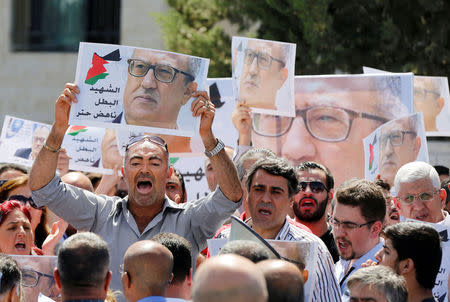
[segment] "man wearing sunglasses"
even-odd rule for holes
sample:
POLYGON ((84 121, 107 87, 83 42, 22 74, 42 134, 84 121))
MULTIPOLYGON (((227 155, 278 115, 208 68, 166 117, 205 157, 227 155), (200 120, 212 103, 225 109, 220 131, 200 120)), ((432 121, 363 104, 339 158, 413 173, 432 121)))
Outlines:
POLYGON ((111 253, 112 289, 120 289, 121 285, 118 270, 127 247, 139 240, 149 239, 161 232, 170 232, 185 237, 192 245, 193 264, 199 252, 206 247, 206 239, 211 238, 224 221, 240 206, 242 191, 234 164, 224 151, 224 144, 214 136, 211 128, 215 111, 206 92, 200 91, 191 95, 195 98, 191 106, 193 116, 200 117, 199 133, 205 148, 205 155, 211 159, 218 185, 215 191, 198 201, 184 203, 179 205, 168 199, 165 193, 167 182, 170 178, 172 171, 169 166, 169 154, 167 145, 160 137, 150 136, 137 137, 130 141, 126 148, 122 172, 128 188, 128 195, 124 198, 96 195, 85 190, 62 183, 59 176, 55 174, 57 160, 60 147, 68 126, 68 118, 71 104, 76 101, 76 95, 80 92, 75 84, 66 84, 65 90, 59 97, 55 106, 55 121, 45 144, 34 163, 30 173, 29 185, 32 191, 33 200, 39 205, 46 205, 59 216, 79 230, 88 230, 101 236, 109 245, 111 253))
POLYGON ((379 152, 379 166, 380 178, 384 180, 392 187, 394 184, 394 178, 399 168, 405 164, 416 160, 420 150, 421 144, 420 136, 418 136, 418 124, 417 115, 413 115, 396 120, 382 127, 381 129, 379 141, 380 141, 379 152))
POLYGON ((276 98, 278 90, 282 87, 288 76, 288 70, 286 66, 286 60, 288 56, 289 46, 269 41, 263 41, 250 39, 244 51, 244 57, 242 71, 240 77, 239 100, 248 106, 276 110, 276 98))
POLYGON ((335 262, 339 261, 339 256, 336 245, 333 238, 331 228, 328 224, 328 220, 327 209, 333 197, 334 179, 329 170, 324 166, 314 162, 306 162, 301 163, 297 166, 298 178, 300 186, 300 191, 294 197, 292 206, 296 221, 308 227, 316 236, 320 237, 327 247, 335 262))
POLYGON ((350 298, 347 286, 347 281, 349 276, 360 268, 369 259, 375 261, 375 253, 382 248, 383 243, 380 237, 386 212, 386 201, 380 188, 372 182, 364 179, 351 179, 340 186, 336 191, 334 199, 335 204, 332 217, 330 217, 330 221, 335 242, 341 259, 336 264, 336 275, 340 285, 342 301, 349 301, 350 298))
MULTIPOLYGON (((251 167, 246 175, 246 179, 248 214, 251 218, 245 221, 264 239, 269 239, 306 242, 317 244, 317 255, 316 262, 311 264, 314 266, 314 274, 310 275, 306 284, 307 288, 305 292, 312 288, 312 295, 306 301, 340 301, 340 295, 338 286, 334 272, 333 260, 323 242, 316 236, 305 230, 300 228, 296 222, 290 219, 288 215, 293 197, 298 191, 298 181, 295 168, 282 158, 267 157, 258 161, 251 167)), ((216 237, 218 238, 229 238, 231 226, 225 226, 216 237)))
POLYGON ((251 115, 249 107, 239 102, 232 117, 233 122, 239 133, 239 137, 237 153, 241 154, 249 146, 268 148, 297 165, 304 161, 314 161, 323 164, 330 170, 334 177, 336 187, 352 177, 364 177, 364 150, 362 140, 382 124, 392 119, 407 115, 408 111, 399 98, 401 87, 400 79, 386 76, 374 75, 370 76, 338 76, 316 77, 295 77, 295 102, 296 118, 255 114, 251 115), (352 164, 346 164, 350 159, 352 164))
POLYGON ((200 59, 181 55, 136 48, 132 56, 128 61, 128 78, 123 97, 124 110, 125 118, 121 115, 112 122, 144 126, 174 129, 177 127, 177 119, 180 108, 187 103, 191 96, 197 89, 197 83, 194 81, 200 67, 200 59))

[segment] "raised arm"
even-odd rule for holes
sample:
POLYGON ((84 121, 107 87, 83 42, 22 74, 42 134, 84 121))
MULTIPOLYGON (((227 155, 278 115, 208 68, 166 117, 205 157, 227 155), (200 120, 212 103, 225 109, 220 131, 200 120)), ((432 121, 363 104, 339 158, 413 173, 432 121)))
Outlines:
POLYGON ((40 151, 34 162, 30 172, 29 185, 31 190, 36 190, 40 189, 49 183, 54 176, 57 167, 59 151, 66 131, 68 127, 69 115, 70 109, 72 102, 77 102, 75 94, 79 94, 79 89, 75 84, 67 83, 64 90, 57 100, 55 106, 55 120, 49 135, 43 147, 40 151))
MULTIPOLYGON (((223 148, 219 153, 209 158, 213 168, 218 185, 225 196, 232 201, 237 202, 241 199, 243 193, 240 184, 235 166, 232 161, 226 153, 223 148)), ((214 118, 215 112, 214 106, 210 100, 208 94, 204 91, 197 91, 192 96, 197 98, 192 104, 191 110, 192 110, 194 116, 201 116, 200 129, 199 131, 206 151, 211 151, 218 143, 218 141, 212 132, 212 123, 214 118)))

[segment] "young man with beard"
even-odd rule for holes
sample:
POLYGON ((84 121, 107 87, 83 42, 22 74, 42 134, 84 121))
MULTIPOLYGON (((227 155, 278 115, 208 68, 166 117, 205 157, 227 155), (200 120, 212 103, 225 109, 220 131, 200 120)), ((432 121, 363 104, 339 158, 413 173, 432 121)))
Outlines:
POLYGON ((300 192, 294 197, 293 208, 296 221, 305 225, 317 236, 324 242, 333 258, 335 263, 339 260, 339 256, 336 245, 333 238, 331 226, 327 224, 328 217, 326 209, 333 197, 334 180, 330 171, 323 165, 311 161, 307 161, 297 165, 298 177, 300 188, 300 192))
POLYGON ((349 301, 350 297, 347 287, 347 281, 349 276, 356 271, 361 268, 363 263, 370 259, 374 261, 376 252, 381 249, 383 242, 380 237, 386 212, 386 201, 380 188, 372 182, 364 179, 351 179, 340 186, 337 190, 335 196, 335 206, 330 221, 333 231, 334 239, 341 259, 336 264, 335 271, 340 285, 342 301, 349 301))

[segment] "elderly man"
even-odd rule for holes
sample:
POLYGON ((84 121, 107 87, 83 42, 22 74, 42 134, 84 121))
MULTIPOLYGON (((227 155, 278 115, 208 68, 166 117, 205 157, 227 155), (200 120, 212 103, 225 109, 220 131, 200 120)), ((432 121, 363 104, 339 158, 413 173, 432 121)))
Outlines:
POLYGON ((418 134, 418 115, 413 115, 396 120, 381 128, 380 139, 379 168, 381 179, 385 180, 391 187, 394 185, 394 177, 400 167, 405 164, 416 160, 421 147, 421 140, 418 134))
POLYGON ((35 128, 32 137, 32 143, 31 148, 24 148, 16 150, 14 156, 20 157, 26 159, 34 160, 42 147, 50 131, 48 127, 43 125, 37 125, 36 123, 35 128))
POLYGON ((192 246, 192 257, 196 258, 200 250, 206 248, 206 239, 212 237, 221 224, 239 207, 242 192, 235 167, 223 149, 223 143, 215 138, 211 129, 214 113, 214 109, 209 100, 206 92, 196 92, 192 96, 197 98, 192 105, 193 116, 201 116, 200 127, 200 135, 206 150, 206 155, 210 157, 215 170, 219 186, 216 191, 198 201, 177 205, 165 196, 166 183, 170 176, 168 147, 161 138, 152 136, 137 137, 127 145, 122 171, 130 194, 124 198, 96 195, 92 193, 60 182, 59 176, 55 172, 59 149, 68 125, 68 115, 72 102, 76 102, 76 95, 79 91, 75 84, 66 84, 65 90, 58 98, 55 108, 55 120, 51 132, 33 165, 30 174, 30 187, 33 191, 33 200, 40 205, 46 205, 54 212, 79 230, 89 230, 100 235, 108 242, 111 253, 111 269, 114 273, 111 285, 113 289, 120 289, 118 269, 127 247, 139 240, 148 239, 161 232, 173 232, 189 240, 192 246))
POLYGON ((232 117, 233 122, 239 133, 237 154, 241 154, 251 146, 268 148, 297 165, 305 161, 312 161, 320 163, 329 168, 335 179, 336 187, 352 177, 364 177, 364 152, 362 140, 382 124, 389 120, 401 117, 408 113, 406 108, 401 102, 399 98, 401 87, 399 78, 376 75, 376 76, 361 76, 299 77, 295 78, 295 102, 296 114, 295 118, 255 114, 251 115, 250 110, 245 104, 238 103, 232 117), (353 161, 351 165, 343 165, 349 158, 353 161))
POLYGON ((72 236, 61 244, 58 254, 57 267, 55 268, 54 275, 57 286, 61 289, 62 301, 103 301, 106 297, 111 279, 111 272, 109 268, 110 255, 108 249, 107 243, 98 236, 92 233, 84 232, 72 236))
MULTIPOLYGON (((285 160, 280 158, 269 158, 271 157, 256 162, 250 169, 246 177, 248 210, 251 218, 246 221, 260 236, 266 239, 297 241, 308 243, 313 242, 317 244, 317 254, 316 261, 311 265, 315 267, 313 275, 309 277, 309 286, 313 289, 311 301, 338 301, 340 300, 338 287, 334 272, 332 259, 325 245, 318 237, 299 227, 297 223, 289 218, 288 214, 294 194, 298 192, 298 181, 296 172, 294 167, 285 160)), ((229 238, 230 230, 229 226, 222 229, 216 238, 229 238)))
POLYGON ((375 260, 375 253, 381 249, 383 243, 380 237, 386 212, 386 204, 385 199, 381 190, 378 186, 368 180, 360 179, 353 179, 344 183, 337 189, 334 200, 335 203, 332 218, 330 220, 333 230, 334 239, 341 259, 336 264, 336 274, 339 281, 343 301, 349 301, 350 297, 347 287, 347 280, 354 272, 361 268, 363 263, 370 259, 375 260))
POLYGON ((268 296, 265 281, 263 274, 256 265, 249 260, 241 256, 229 254, 213 257, 205 261, 199 268, 194 277, 194 281, 192 293, 193 302, 208 302, 212 301, 217 302, 245 302, 249 301, 256 302, 266 302, 268 296))
MULTIPOLYGON (((376 258, 381 265, 387 266, 394 270, 397 274, 405 278, 409 296, 408 302, 435 301, 433 297, 432 290, 435 285, 436 278, 440 269, 441 259, 443 255, 439 235, 437 231, 432 227, 423 223, 409 222, 402 222, 395 225, 387 227, 384 232, 385 242, 382 249, 377 253, 376 258)), ((445 293, 440 296, 438 301, 443 301, 445 293)))
POLYGON ((436 119, 439 114, 442 110, 444 106, 444 99, 441 95, 441 82, 440 84, 441 78, 437 77, 420 77, 414 76, 414 108, 416 112, 422 112, 424 116, 425 130, 428 131, 438 131, 436 123, 436 119))
POLYGON ((242 72, 240 76, 239 101, 251 107, 276 110, 276 98, 278 90, 282 87, 288 76, 288 70, 286 66, 286 61, 288 53, 288 46, 280 43, 252 39, 248 41, 246 49, 244 51, 244 55, 242 72))
POLYGON ((445 189, 441 189, 439 176, 435 169, 430 165, 424 162, 417 161, 406 164, 399 169, 395 177, 394 186, 395 184, 396 200, 400 214, 405 218, 407 218, 450 226, 450 216, 444 209, 446 201, 446 193, 445 189))
POLYGON ((389 268, 381 266, 374 266, 372 267, 362 268, 349 277, 348 284, 350 292, 350 302, 406 302, 408 302, 408 290, 404 278, 397 275, 389 268))

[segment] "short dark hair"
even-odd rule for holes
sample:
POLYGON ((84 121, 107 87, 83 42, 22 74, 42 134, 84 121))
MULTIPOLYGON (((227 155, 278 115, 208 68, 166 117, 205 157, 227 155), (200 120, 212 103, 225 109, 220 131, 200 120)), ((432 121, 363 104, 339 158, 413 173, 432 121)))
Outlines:
POLYGON ((186 188, 185 185, 184 178, 180 171, 171 165, 169 165, 173 168, 173 172, 174 174, 178 179, 180 181, 183 194, 181 197, 181 201, 182 203, 186 202, 187 194, 186 188))
POLYGON ((184 282, 189 275, 192 265, 191 250, 191 246, 189 242, 183 237, 176 234, 163 232, 156 235, 150 240, 152 240, 159 243, 163 245, 168 249, 169 249, 173 256, 173 271, 172 269, 173 276, 172 283, 178 284, 184 282))
POLYGON ((434 167, 438 174, 439 175, 449 175, 449 168, 445 166, 441 165, 435 165, 434 167))
POLYGON ((334 188, 334 178, 332 175, 330 170, 326 167, 325 166, 315 162, 310 161, 306 161, 301 163, 297 166, 297 171, 305 171, 316 170, 320 170, 324 172, 326 177, 326 184, 325 184, 328 191, 329 191, 334 188))
POLYGON ((389 192, 391 188, 390 184, 381 179, 377 179, 374 181, 375 185, 379 186, 382 189, 389 192))
POLYGON ((0 295, 10 292, 16 285, 20 286, 21 278, 21 272, 17 264, 11 257, 1 254, 0 257, 0 295))
POLYGON ((335 199, 337 203, 354 207, 359 207, 362 215, 367 221, 379 221, 383 222, 386 214, 386 201, 380 188, 369 180, 353 178, 345 182, 336 190, 335 199))
POLYGON ((290 198, 299 191, 297 174, 295 168, 286 160, 282 158, 266 158, 258 161, 251 167, 247 174, 247 178, 246 185, 249 192, 250 190, 251 184, 255 173, 261 169, 272 175, 276 176, 280 176, 284 177, 287 181, 288 185, 288 193, 290 198))
POLYGON ((257 263, 261 261, 266 260, 271 258, 269 253, 265 247, 259 243, 254 241, 244 240, 233 240, 227 242, 222 248, 219 253, 220 255, 227 254, 236 254, 244 257, 250 260, 254 263, 257 263))
POLYGON ((448 204, 450 200, 450 187, 449 189, 450 181, 450 177, 449 177, 445 179, 441 182, 441 188, 445 190, 446 192, 446 204, 448 204))
POLYGON ((278 157, 275 152, 269 149, 263 148, 252 148, 243 153, 236 162, 235 164, 237 169, 239 179, 242 181, 246 173, 245 163, 250 160, 255 159, 255 161, 260 160, 258 159, 270 157, 276 158, 278 157))
POLYGON ((423 288, 430 289, 434 288, 436 277, 440 267, 442 256, 441 240, 438 232, 432 227, 424 223, 412 222, 401 222, 390 226, 384 230, 384 236, 392 241, 392 244, 397 253, 399 261, 410 258, 414 262, 414 266, 416 270, 416 280, 423 288))
POLYGON ((68 291, 77 290, 81 288, 102 287, 109 269, 109 263, 110 257, 107 243, 94 233, 86 232, 81 232, 71 236, 62 243, 58 253, 57 265, 63 289, 68 291))

